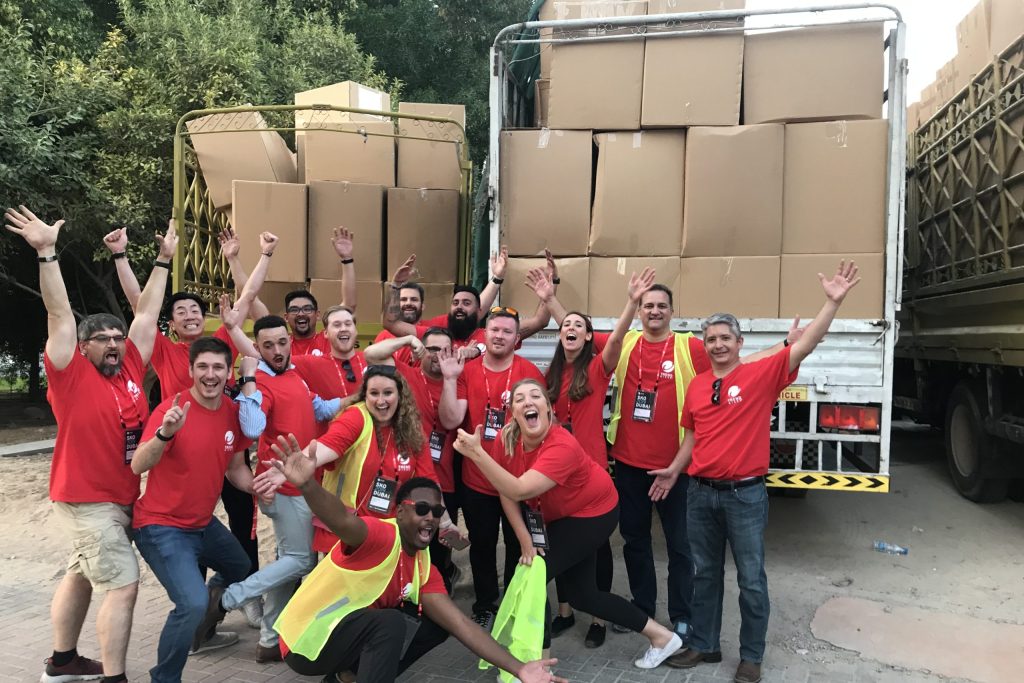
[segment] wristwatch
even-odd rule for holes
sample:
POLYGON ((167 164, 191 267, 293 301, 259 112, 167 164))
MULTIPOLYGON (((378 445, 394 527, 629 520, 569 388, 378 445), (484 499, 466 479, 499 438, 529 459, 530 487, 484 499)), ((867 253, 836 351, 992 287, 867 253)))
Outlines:
POLYGON ((239 387, 250 382, 256 382, 256 376, 241 376, 239 379, 239 387))

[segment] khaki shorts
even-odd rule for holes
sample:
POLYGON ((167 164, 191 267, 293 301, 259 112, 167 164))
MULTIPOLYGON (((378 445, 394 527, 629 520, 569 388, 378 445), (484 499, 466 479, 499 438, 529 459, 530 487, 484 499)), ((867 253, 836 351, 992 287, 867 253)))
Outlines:
POLYGON ((73 549, 66 571, 83 575, 90 583, 94 589, 104 591, 122 588, 138 581, 140 576, 138 561, 130 540, 132 507, 111 503, 69 503, 53 501, 55 515, 71 538, 73 549))

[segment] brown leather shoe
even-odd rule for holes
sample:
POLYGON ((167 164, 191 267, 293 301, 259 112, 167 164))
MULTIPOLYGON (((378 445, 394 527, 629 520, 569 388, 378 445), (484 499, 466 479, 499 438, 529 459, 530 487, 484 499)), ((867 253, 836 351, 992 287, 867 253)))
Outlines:
POLYGON ((255 661, 258 663, 266 663, 283 661, 283 660, 279 646, 267 647, 257 644, 255 661))
POLYGON ((203 619, 200 623, 195 631, 192 648, 193 651, 198 651, 204 641, 205 641, 214 634, 216 625, 225 618, 226 612, 222 608, 220 602, 222 596, 225 588, 217 586, 208 586, 208 604, 206 612, 203 619))
POLYGON ((665 660, 665 664, 672 668, 685 669, 692 668, 703 662, 710 663, 717 663, 722 661, 722 657, 721 652, 711 652, 705 653, 689 648, 688 648, 669 657, 665 660))
POLYGON ((734 678, 734 683, 759 683, 761 680, 761 664, 744 661, 741 661, 736 671, 734 678))

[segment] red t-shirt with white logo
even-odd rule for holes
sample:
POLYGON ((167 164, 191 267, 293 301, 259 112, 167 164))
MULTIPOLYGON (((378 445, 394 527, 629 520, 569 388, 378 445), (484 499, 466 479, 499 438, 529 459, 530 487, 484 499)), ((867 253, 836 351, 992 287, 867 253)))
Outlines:
MULTIPOLYGON (((305 448, 319 432, 312 405, 313 394, 298 372, 290 369, 281 374, 273 375, 258 369, 256 376, 256 385, 262 395, 261 410, 267 417, 265 429, 259 438, 256 473, 260 474, 269 468, 263 462, 277 457, 271 449, 271 445, 277 445, 277 437, 294 434, 301 449, 305 448)), ((278 491, 278 495, 300 496, 300 492, 291 483, 285 482, 278 491)))
POLYGON ((509 461, 507 469, 518 478, 529 470, 533 470, 554 481, 556 485, 535 499, 526 501, 530 509, 539 509, 547 523, 567 517, 587 518, 606 514, 618 504, 618 495, 610 475, 587 454, 573 436, 559 425, 552 425, 546 437, 539 447, 530 452, 525 452, 521 440, 509 461))
POLYGON ((790 349, 786 348, 768 357, 751 363, 741 363, 722 379, 719 405, 712 403, 714 375, 711 371, 700 374, 690 384, 685 400, 681 423, 684 428, 692 430, 696 439, 688 474, 713 479, 737 480, 766 474, 769 468, 771 413, 781 391, 796 379, 799 370, 789 371, 790 349))
POLYGON ((323 356, 311 355, 292 357, 292 363, 296 370, 306 382, 312 392, 327 400, 346 397, 358 394, 367 365, 363 351, 357 351, 348 361, 349 370, 345 368, 346 362, 336 358, 329 353, 323 356), (349 376, 355 378, 349 382, 349 376))
MULTIPOLYGON (((173 341, 165 335, 158 332, 155 338, 151 364, 159 379, 161 392, 161 400, 166 400, 181 392, 187 392, 193 385, 193 380, 190 374, 191 365, 189 359, 190 343, 173 341)), ((211 336, 225 342, 231 351, 231 364, 233 367, 237 354, 237 350, 230 337, 230 333, 222 325, 211 336)))
MULTIPOLYGON (((209 524, 221 492, 225 473, 233 454, 244 450, 252 443, 241 433, 238 405, 224 396, 218 409, 213 410, 202 407, 189 392, 180 395, 179 407, 191 402, 184 424, 165 447, 159 462, 149 471, 145 493, 135 502, 133 521, 135 529, 153 524, 188 529, 201 529, 209 524)), ((173 402, 173 398, 164 401, 155 408, 146 425, 143 442, 155 438, 155 433, 173 402)))
POLYGON ((428 442, 428 452, 431 433, 435 431, 444 434, 441 452, 440 461, 435 461, 431 458, 442 492, 451 493, 455 491, 453 469, 455 430, 446 430, 441 426, 438 414, 443 384, 443 378, 432 379, 425 374, 419 365, 412 367, 398 362, 397 368, 409 386, 417 404, 425 438, 428 442))
MULTIPOLYGON (((504 423, 512 419, 510 409, 511 389, 519 380, 530 378, 538 380, 542 387, 546 387, 544 377, 533 363, 515 354, 512 363, 508 369, 496 372, 486 369, 483 363, 483 357, 467 362, 458 380, 457 395, 458 400, 467 400, 467 411, 463 426, 466 431, 473 432, 477 426, 484 425, 487 409, 504 411, 504 423)), ((462 478, 465 485, 480 493, 497 496, 497 492, 475 464, 465 457, 462 463, 462 478)), ((492 440, 482 439, 481 443, 485 451, 503 466, 508 466, 499 434, 492 440)))
POLYGON ((557 419, 562 425, 571 424, 572 433, 588 455, 602 468, 607 468, 608 462, 606 441, 603 423, 603 410, 608 386, 612 373, 605 371, 603 357, 599 354, 592 357, 588 367, 588 385, 591 392, 579 401, 569 400, 569 388, 572 381, 573 369, 571 364, 567 364, 563 372, 559 396, 553 407, 557 419))
POLYGON ((331 356, 331 348, 330 343, 324 332, 316 332, 313 336, 306 338, 298 338, 291 334, 291 353, 293 357, 312 356, 331 356))
POLYGON ((44 367, 48 383, 47 396, 58 425, 55 447, 51 463, 49 492, 51 500, 69 503, 86 503, 109 502, 130 506, 138 496, 140 477, 132 472, 130 465, 125 459, 125 429, 141 429, 149 412, 147 400, 141 389, 145 370, 140 354, 134 343, 129 338, 126 342, 121 371, 113 377, 106 377, 84 356, 76 350, 68 366, 58 371, 52 364, 48 355, 44 355, 44 367))
MULTIPOLYGON (((621 393, 621 411, 616 440, 611 449, 611 455, 617 460, 634 467, 647 470, 667 467, 674 458, 680 444, 676 393, 674 381, 674 335, 669 335, 664 341, 653 343, 640 338, 631 352, 621 393), (651 422, 643 422, 632 419, 638 387, 645 391, 656 391, 654 415, 651 422)), ((690 336, 688 347, 695 374, 710 370, 710 362, 700 340, 690 336)))

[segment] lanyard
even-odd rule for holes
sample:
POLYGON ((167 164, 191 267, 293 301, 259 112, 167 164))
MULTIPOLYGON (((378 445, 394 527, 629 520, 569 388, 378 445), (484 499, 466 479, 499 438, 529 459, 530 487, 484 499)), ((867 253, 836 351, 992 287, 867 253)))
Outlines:
MULTIPOLYGON (((379 434, 375 428, 375 439, 380 456, 380 462, 378 470, 378 476, 383 476, 383 463, 386 456, 386 452, 389 447, 393 430, 388 433, 383 449, 381 449, 379 434)), ((398 461, 398 456, 396 452, 394 467, 396 474, 396 479, 397 481, 398 461)))
MULTIPOLYGON (((404 550, 400 548, 399 552, 398 575, 398 583, 397 587, 399 606, 403 601, 403 597, 402 592, 405 585, 404 577, 405 559, 406 554, 404 550)), ((417 606, 417 614, 418 618, 422 618, 422 601, 421 599, 417 606)), ((414 556, 413 562, 418 563, 418 556, 414 556)))
MULTIPOLYGON (((345 398, 349 396, 349 392, 341 370, 342 359, 332 358, 334 365, 343 393, 341 398, 345 398)), ((361 367, 358 359, 358 355, 353 355, 351 359, 348 359, 353 367, 353 373, 356 377, 357 382, 364 373, 364 368, 361 367)))
MULTIPOLYGON (((114 388, 112 383, 109 383, 108 385, 115 401, 121 426, 123 429, 127 429, 127 426, 124 413, 121 406, 120 401, 114 388)), ((138 415, 138 408, 133 398, 132 400, 133 406, 135 407, 138 415)), ((139 426, 142 425, 141 417, 139 417, 139 426)))
POLYGON ((430 407, 431 412, 430 413, 433 425, 437 427, 437 421, 438 413, 436 404, 431 394, 430 384, 428 381, 426 376, 421 367, 419 370, 420 375, 430 407))
MULTIPOLYGON (((674 338, 670 335, 664 342, 661 358, 656 369, 653 392, 656 393, 660 379, 661 369, 663 365, 668 348, 674 345, 670 343, 674 338)), ((639 359, 638 390, 643 390, 643 348, 644 340, 642 334, 639 341, 639 359)))
MULTIPOLYGON (((487 409, 490 409, 491 401, 491 391, 487 375, 488 371, 487 368, 482 365, 481 366, 487 397, 487 409)), ((507 370, 506 385, 502 396, 508 394, 510 388, 512 371, 515 365, 515 358, 507 370)), ((504 409, 507 405, 502 399, 502 406, 504 409)))

